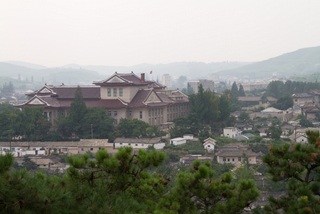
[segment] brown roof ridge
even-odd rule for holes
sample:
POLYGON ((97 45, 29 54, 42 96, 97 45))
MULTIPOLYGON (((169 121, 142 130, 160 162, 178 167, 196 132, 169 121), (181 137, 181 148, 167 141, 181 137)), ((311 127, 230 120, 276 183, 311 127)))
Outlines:
POLYGON ((100 80, 102 81, 97 81, 93 82, 94 84, 99 83, 105 83, 116 76, 117 77, 124 81, 128 83, 134 83, 132 81, 128 81, 128 80, 122 77, 122 76, 117 73, 114 74, 110 77, 108 79, 100 80))
MULTIPOLYGON (((32 101, 37 98, 48 106, 52 106, 51 105, 42 99, 37 95, 34 95, 31 99, 21 104, 13 105, 14 106, 18 106, 16 107, 21 106, 22 106, 26 105, 32 101)), ((50 97, 49 95, 48 97, 50 97)))
POLYGON ((152 88, 149 93, 146 97, 144 101, 142 103, 146 105, 146 103, 145 103, 151 94, 153 92, 154 92, 160 101, 163 102, 163 101, 158 95, 153 88, 152 88))
POLYGON ((122 104, 127 105, 128 105, 128 103, 124 101, 120 98, 118 96, 118 99, 122 104))
POLYGON ((187 97, 189 96, 185 94, 178 89, 176 91, 182 94, 183 96, 187 97))

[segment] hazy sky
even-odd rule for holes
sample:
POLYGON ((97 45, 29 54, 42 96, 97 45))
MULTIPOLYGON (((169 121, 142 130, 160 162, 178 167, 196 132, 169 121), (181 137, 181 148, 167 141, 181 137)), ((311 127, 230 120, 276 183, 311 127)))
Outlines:
POLYGON ((0 0, 0 61, 16 60, 40 64, 47 66, 58 66, 71 63, 86 65, 133 65, 143 63, 167 63, 181 61, 217 62, 222 61, 258 61, 273 57, 305 47, 320 46, 320 0, 314 0, 249 0, 180 0, 150 0, 146 1, 138 0, 125 1, 117 0, 77 0, 73 1, 65 0, 0 0))

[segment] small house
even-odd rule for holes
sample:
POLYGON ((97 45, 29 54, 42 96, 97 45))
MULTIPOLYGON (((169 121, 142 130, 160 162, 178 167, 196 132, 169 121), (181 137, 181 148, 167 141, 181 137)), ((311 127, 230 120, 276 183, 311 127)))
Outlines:
POLYGON ((170 145, 179 145, 186 144, 186 139, 184 138, 173 138, 175 139, 170 139, 170 145))
POLYGON ((183 137, 184 138, 187 140, 191 140, 192 142, 193 138, 193 134, 184 134, 183 137))
POLYGON ((203 145, 205 150, 209 151, 207 152, 211 151, 214 151, 214 148, 216 144, 216 140, 213 139, 209 137, 210 138, 205 139, 203 145))
POLYGON ((308 139, 306 135, 300 135, 300 136, 296 138, 296 142, 299 143, 305 144, 308 143, 308 139))
POLYGON ((149 146, 154 148, 157 149, 163 149, 165 145, 165 143, 161 141, 161 138, 142 138, 138 139, 132 138, 116 138, 114 141, 114 146, 117 150, 117 148, 129 146, 135 149, 147 149, 149 146))

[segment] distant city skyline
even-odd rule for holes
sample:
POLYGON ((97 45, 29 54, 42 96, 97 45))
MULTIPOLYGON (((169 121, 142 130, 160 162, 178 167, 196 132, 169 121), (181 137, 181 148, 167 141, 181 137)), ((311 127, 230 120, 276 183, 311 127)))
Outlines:
POLYGON ((187 61, 202 62, 206 63, 227 61, 254 62, 264 60, 303 48, 320 46, 319 11, 320 1, 316 0, 303 1, 297 0, 288 1, 282 0, 273 1, 237 0, 213 1, 209 0, 195 1, 176 0, 152 1, 141 0, 131 1, 122 0, 116 1, 95 0, 91 1, 78 0, 52 1, 30 0, 26 1, 13 0, 9 1, 0 1, 0 61, 20 61, 43 65, 49 67, 62 66, 68 64, 124 66, 130 66, 143 63, 156 64, 187 61))

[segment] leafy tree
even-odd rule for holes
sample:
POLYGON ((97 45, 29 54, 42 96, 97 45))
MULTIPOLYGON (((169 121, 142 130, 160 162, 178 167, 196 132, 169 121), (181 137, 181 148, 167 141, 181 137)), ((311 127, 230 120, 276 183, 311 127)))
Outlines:
POLYGON ((219 99, 214 93, 209 90, 204 91, 202 84, 200 84, 197 94, 193 94, 189 95, 189 101, 191 112, 192 113, 196 114, 199 120, 206 124, 209 124, 218 119, 219 113, 218 109, 219 99))
POLYGON ((43 114, 43 107, 31 107, 25 106, 21 112, 18 109, 15 113, 17 114, 15 121, 14 128, 16 135, 19 135, 24 136, 29 140, 39 140, 43 139, 49 130, 51 125, 51 124, 46 118, 43 114))
POLYGON ((282 133, 282 129, 277 127, 273 125, 269 127, 266 131, 267 136, 272 138, 273 139, 280 139, 280 137, 282 133))
POLYGON ((292 108, 293 104, 293 100, 291 96, 289 95, 291 94, 285 94, 285 95, 280 97, 277 101, 277 102, 272 104, 272 106, 278 109, 283 110, 287 110, 288 108, 292 108))
POLYGON ((119 124, 116 129, 118 136, 128 138, 133 138, 158 137, 166 135, 164 134, 166 133, 160 131, 156 126, 152 126, 145 122, 137 119, 131 119, 121 118, 119 124))
POLYGON ((0 106, 0 113, 6 110, 8 110, 10 112, 14 112, 15 110, 15 109, 11 104, 7 103, 1 103, 0 106))
POLYGON ((22 167, 29 171, 32 170, 36 170, 38 168, 37 164, 30 159, 26 154, 23 159, 23 162, 22 167))
POLYGON ((319 148, 320 142, 318 131, 307 131, 308 139, 309 144, 304 145, 300 144, 290 145, 286 144, 278 147, 271 146, 268 154, 263 157, 263 162, 267 164, 269 168, 268 171, 272 176, 272 180, 276 182, 283 181, 288 181, 287 190, 287 195, 281 197, 277 199, 272 196, 269 197, 269 205, 265 206, 264 209, 267 213, 279 213, 281 209, 285 213, 320 213, 320 200, 319 196, 320 184, 319 170, 320 162, 320 152, 319 148))
POLYGON ((73 132, 73 126, 72 122, 69 118, 64 116, 60 116, 55 122, 57 126, 57 133, 61 135, 62 137, 66 139, 71 137, 73 132))
POLYGON ((245 122, 250 120, 249 114, 245 112, 241 112, 238 118, 241 122, 245 122))
POLYGON ((312 122, 309 121, 305 115, 300 115, 300 119, 299 123, 301 126, 302 127, 313 127, 313 126, 312 122))
POLYGON ((84 118, 83 128, 84 132, 82 136, 85 138, 91 138, 91 125, 92 123, 93 134, 93 138, 103 139, 104 138, 108 138, 109 140, 110 134, 114 131, 113 120, 114 120, 112 117, 108 116, 106 110, 102 108, 98 108, 91 107, 87 108, 87 113, 84 118))

